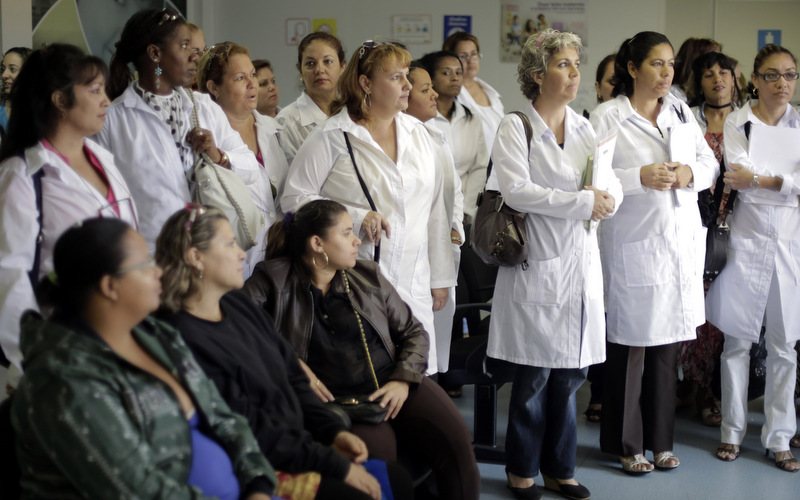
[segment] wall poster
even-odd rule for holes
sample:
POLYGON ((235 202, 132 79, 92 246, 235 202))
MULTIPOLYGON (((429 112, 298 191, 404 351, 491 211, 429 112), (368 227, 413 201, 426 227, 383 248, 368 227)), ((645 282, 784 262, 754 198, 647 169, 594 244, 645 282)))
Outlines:
POLYGON ((580 37, 584 46, 588 46, 587 0, 544 1, 536 0, 518 0, 501 3, 500 52, 500 60, 506 62, 518 62, 522 48, 528 37, 537 35, 541 31, 548 28, 576 33, 580 37))

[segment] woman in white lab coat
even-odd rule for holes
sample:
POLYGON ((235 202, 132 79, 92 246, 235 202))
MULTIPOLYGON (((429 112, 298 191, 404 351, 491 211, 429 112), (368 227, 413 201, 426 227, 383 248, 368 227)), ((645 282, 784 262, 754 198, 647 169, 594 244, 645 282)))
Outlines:
POLYGON ((759 340, 762 322, 766 325, 767 368, 764 407, 766 421, 761 434, 762 444, 775 455, 776 466, 788 472, 798 471, 800 465, 789 450, 789 442, 796 430, 794 390, 797 359, 794 345, 800 338, 800 310, 797 306, 800 295, 798 256, 800 245, 800 212, 797 207, 800 190, 800 173, 786 174, 771 171, 769 164, 757 163, 750 157, 749 144, 755 129, 759 133, 779 127, 800 128, 800 116, 790 103, 795 91, 798 76, 796 58, 786 48, 768 44, 757 53, 751 78, 754 99, 729 115, 724 127, 726 164, 731 168, 724 175, 725 182, 740 192, 736 207, 730 218, 731 236, 726 266, 711 286, 706 302, 709 321, 724 332, 724 346, 721 361, 722 387, 722 411, 721 444, 716 453, 721 460, 732 461, 738 457, 747 426, 747 390, 751 344, 759 340))
POLYGON ((338 80, 345 67, 345 54, 340 40, 331 34, 322 31, 318 31, 305 36, 298 46, 298 57, 297 68, 300 74, 303 90, 297 100, 282 109, 276 118, 282 127, 281 142, 287 159, 290 164, 303 142, 310 133, 330 115, 330 105, 336 97, 338 80))
MULTIPOLYGON (((445 210, 441 177, 436 174, 434 155, 427 130, 417 119, 402 113, 407 108, 411 84, 406 80, 411 57, 405 49, 393 44, 367 41, 356 50, 339 81, 339 98, 331 105, 332 116, 309 135, 291 165, 281 200, 283 211, 295 211, 310 200, 328 198, 346 205, 362 241, 360 258, 372 259, 379 254, 380 269, 397 290, 430 335, 434 336, 433 311, 443 308, 448 296, 448 288, 456 283, 452 260, 450 225, 445 210), (376 210, 372 210, 360 183, 346 143, 346 136, 352 146, 352 153, 361 176, 374 202, 376 210)), ((428 373, 437 373, 435 343, 431 340, 428 373)))
POLYGON ((493 301, 487 355, 518 364, 512 388, 506 443, 508 486, 518 498, 541 498, 533 478, 541 471, 545 487, 560 492, 569 498, 589 498, 589 491, 574 479, 577 439, 575 393, 586 378, 587 367, 605 359, 602 272, 594 222, 611 216, 622 201, 622 188, 609 167, 598 171, 598 183, 608 190, 587 186, 583 178, 589 157, 595 153, 596 136, 589 122, 566 106, 576 97, 580 81, 579 65, 582 46, 577 35, 548 30, 526 40, 518 70, 521 90, 530 103, 525 110, 534 131, 529 145, 521 118, 511 113, 502 120, 493 146, 493 177, 508 206, 526 214, 525 223, 529 239, 527 265, 499 268, 493 301))
POLYGON ((198 128, 192 128, 190 116, 194 105, 184 86, 190 85, 196 73, 199 54, 191 48, 191 33, 185 20, 174 10, 168 8, 163 10, 147 9, 134 14, 125 25, 110 64, 109 96, 114 100, 107 110, 106 124, 96 137, 99 143, 112 152, 140 210, 140 231, 152 249, 163 224, 169 216, 191 200, 186 174, 191 171, 197 153, 206 152, 212 161, 233 170, 240 175, 252 193, 257 190, 259 167, 256 159, 229 124, 223 111, 204 94, 194 93, 199 123, 198 128), (140 78, 133 82, 129 66, 132 62, 140 78))
POLYGON ((20 319, 24 310, 38 308, 34 293, 34 286, 52 270, 52 251, 59 236, 76 222, 95 217, 119 217, 136 228, 136 215, 130 192, 110 153, 87 138, 102 128, 109 101, 104 92, 107 70, 103 61, 69 45, 55 44, 32 53, 20 72, 11 97, 14 110, 0 153, 0 225, 3 229, 0 238, 0 345, 7 359, 18 369, 22 365, 19 347, 20 319))
POLYGON ((240 136, 259 163, 259 178, 252 195, 266 223, 256 237, 256 246, 248 250, 244 273, 246 279, 250 276, 255 265, 264 259, 269 226, 283 216, 277 203, 289 168, 278 138, 278 123, 272 118, 256 111, 259 89, 254 66, 245 47, 229 42, 214 45, 199 61, 198 72, 198 89, 209 95, 224 111, 232 127, 240 136))
POLYGON ((652 32, 642 32, 623 42, 615 61, 615 99, 602 104, 592 112, 591 119, 600 140, 616 132, 613 166, 625 193, 625 202, 612 220, 601 224, 603 267, 607 290, 607 354, 600 449, 619 456, 624 471, 633 474, 649 473, 654 467, 644 456, 644 450, 653 450, 655 467, 670 469, 679 466, 679 459, 673 455, 674 413, 679 342, 695 339, 695 328, 705 322, 702 279, 705 248, 705 229, 701 224, 697 202, 697 192, 709 187, 717 175, 718 165, 689 107, 669 93, 673 74, 674 56, 672 46, 664 35, 652 32))

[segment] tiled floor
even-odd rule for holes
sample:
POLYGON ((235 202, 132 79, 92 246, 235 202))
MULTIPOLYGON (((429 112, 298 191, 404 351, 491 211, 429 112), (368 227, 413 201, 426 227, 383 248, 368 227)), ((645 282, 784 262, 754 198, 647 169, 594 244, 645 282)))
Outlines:
MULTIPOLYGON (((588 386, 584 385, 578 392, 578 449, 576 479, 589 488, 593 499, 632 499, 663 500, 692 499, 715 500, 762 499, 779 500, 800 499, 800 473, 791 474, 777 469, 772 461, 765 458, 760 442, 760 428, 764 420, 762 400, 755 400, 750 406, 748 433, 743 444, 741 457, 733 463, 726 463, 716 459, 713 453, 719 442, 719 429, 703 426, 693 409, 679 410, 676 421, 675 452, 682 462, 680 468, 667 472, 655 471, 644 476, 632 477, 623 473, 615 457, 601 453, 599 449, 599 424, 588 423, 583 415, 589 397, 588 386)), ((503 465, 479 464, 482 478, 482 500, 514 499, 507 489, 503 465)), ((500 390, 498 426, 499 444, 504 442, 510 386, 505 386, 500 390)), ((472 387, 465 387, 464 395, 455 401, 471 428, 472 424, 472 387)), ((563 498, 555 493, 545 490, 544 499, 563 498)), ((537 483, 541 486, 541 479, 537 478, 537 483)))

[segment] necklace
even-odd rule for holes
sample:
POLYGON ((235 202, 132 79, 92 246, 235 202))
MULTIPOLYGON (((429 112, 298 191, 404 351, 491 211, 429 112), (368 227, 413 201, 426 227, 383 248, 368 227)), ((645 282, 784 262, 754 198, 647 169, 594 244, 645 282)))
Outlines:
POLYGON ((710 108, 713 109, 723 109, 728 107, 732 107, 732 102, 726 103, 728 104, 718 105, 714 105, 706 101, 705 105, 710 108))
POLYGON ((342 270, 341 273, 345 287, 345 291, 351 303, 352 308, 355 315, 360 332, 363 345, 365 350, 369 368, 374 382, 376 386, 376 389, 380 389, 380 385, 377 379, 376 373, 372 362, 361 318, 350 297, 349 281, 344 270, 342 270))

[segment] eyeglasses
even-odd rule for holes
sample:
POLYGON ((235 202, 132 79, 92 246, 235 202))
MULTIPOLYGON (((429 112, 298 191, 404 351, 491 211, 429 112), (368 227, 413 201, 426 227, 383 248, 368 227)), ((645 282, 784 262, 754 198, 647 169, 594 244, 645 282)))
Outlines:
POLYGON ((185 210, 189 211, 189 216, 185 224, 185 228, 187 232, 190 232, 193 225, 198 215, 201 216, 206 213, 206 207, 200 204, 190 202, 185 204, 185 210))
POLYGON ((121 269, 114 273, 114 276, 120 276, 130 272, 141 270, 156 268, 157 264, 155 258, 151 255, 147 260, 141 263, 125 267, 121 269))
POLYGON ((232 43, 227 41, 221 43, 215 44, 208 48, 206 52, 211 54, 207 63, 206 72, 210 71, 210 69, 215 57, 219 56, 223 56, 227 57, 228 53, 231 49, 232 43))
POLYGON ((788 82, 798 80, 800 77, 800 73, 796 72, 778 73, 774 72, 770 72, 763 74, 756 72, 754 74, 768 82, 777 82, 781 76, 788 82))
POLYGON ((477 52, 474 52, 470 54, 463 53, 465 54, 459 54, 458 57, 463 63, 468 63, 471 61, 476 61, 482 58, 482 54, 477 52))
POLYGON ((198 58, 203 56, 210 49, 207 47, 202 48, 204 49, 196 49, 198 48, 192 49, 193 54, 194 54, 198 56, 198 58))

